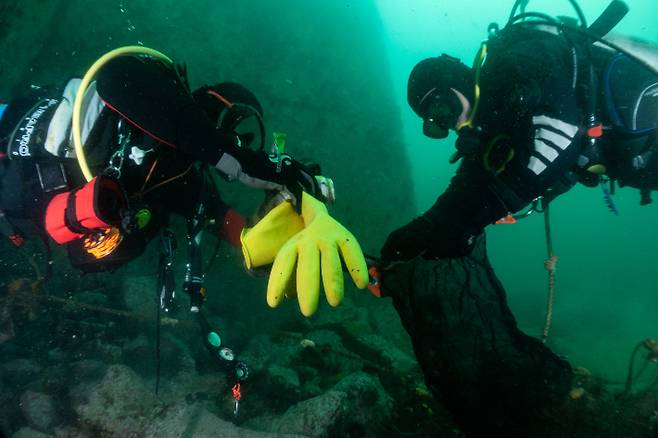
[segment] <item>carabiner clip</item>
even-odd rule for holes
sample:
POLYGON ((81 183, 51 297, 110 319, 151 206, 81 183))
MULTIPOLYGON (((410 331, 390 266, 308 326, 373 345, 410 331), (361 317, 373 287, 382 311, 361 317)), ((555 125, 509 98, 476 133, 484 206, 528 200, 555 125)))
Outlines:
POLYGON ((118 179, 121 177, 121 171, 125 157, 125 152, 131 137, 131 133, 129 131, 125 136, 119 132, 119 149, 113 153, 109 160, 108 166, 105 171, 105 174, 111 175, 118 179))

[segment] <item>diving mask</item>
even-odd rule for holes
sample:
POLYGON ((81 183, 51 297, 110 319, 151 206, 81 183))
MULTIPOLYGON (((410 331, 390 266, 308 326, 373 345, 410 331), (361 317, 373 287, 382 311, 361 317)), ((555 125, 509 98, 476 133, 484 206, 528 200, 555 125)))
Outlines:
POLYGON ((426 109, 424 112, 423 134, 429 138, 442 139, 447 137, 450 129, 455 127, 458 118, 462 111, 462 105, 459 99, 453 90, 449 89, 445 93, 439 92, 436 88, 431 90, 427 94, 421 101, 424 105, 426 109))

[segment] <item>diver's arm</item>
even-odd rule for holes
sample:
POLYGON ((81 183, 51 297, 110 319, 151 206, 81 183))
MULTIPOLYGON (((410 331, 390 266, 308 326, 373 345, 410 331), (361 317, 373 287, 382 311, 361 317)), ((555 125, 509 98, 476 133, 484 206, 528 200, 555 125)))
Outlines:
POLYGON ((484 228, 507 214, 507 208, 490 186, 490 181, 478 158, 472 156, 464 158, 457 173, 452 179, 448 187, 431 208, 408 224, 394 231, 390 234, 381 251, 382 259, 386 261, 409 260, 420 255, 432 258, 458 257, 466 255, 471 251, 475 238, 482 233, 484 228))
POLYGON ((136 57, 124 56, 109 61, 97 75, 97 90, 106 105, 141 130, 158 141, 215 167, 229 180, 237 180, 249 186, 257 188, 288 191, 296 198, 302 189, 315 196, 320 192, 317 183, 302 165, 284 155, 280 166, 263 151, 256 151, 240 147, 237 137, 233 133, 223 132, 217 129, 193 99, 189 91, 172 69, 160 62, 136 57))
POLYGON ((491 169, 485 169, 479 153, 464 158, 460 168, 447 189, 427 212, 391 234, 382 249, 382 258, 386 260, 407 260, 422 254, 433 257, 455 257, 470 253, 471 244, 487 225, 522 207, 554 186, 577 161, 581 135, 578 126, 582 117, 578 108, 568 48, 562 45, 563 41, 551 35, 534 34, 535 39, 515 43, 503 53, 486 61, 492 79, 487 83, 489 96, 496 96, 494 108, 483 107, 480 111, 491 111, 487 116, 492 133, 484 133, 486 138, 498 138, 515 144, 503 145, 514 151, 512 158, 494 178, 491 169))

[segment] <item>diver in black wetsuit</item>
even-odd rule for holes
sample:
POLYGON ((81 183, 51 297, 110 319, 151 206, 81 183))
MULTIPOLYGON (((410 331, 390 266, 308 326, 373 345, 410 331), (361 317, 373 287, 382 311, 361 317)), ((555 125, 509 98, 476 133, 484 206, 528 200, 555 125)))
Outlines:
MULTIPOLYGON (((423 133, 432 138, 445 138, 451 129, 457 132, 456 151, 450 162, 461 162, 450 184, 428 211, 390 234, 381 250, 382 293, 391 297, 410 337, 430 391, 452 412, 457 422, 469 436, 575 436, 563 414, 571 385, 571 367, 537 339, 521 333, 506 303, 505 293, 486 257, 483 228, 536 202, 548 203, 579 182, 590 186, 611 181, 641 189, 643 205, 650 202, 649 191, 658 189, 658 74, 648 59, 640 59, 617 45, 598 41, 621 17, 609 25, 598 19, 593 28, 570 26, 542 14, 515 17, 514 11, 507 26, 491 35, 472 68, 447 55, 426 59, 414 66, 408 81, 408 104, 423 121, 423 133)), ((611 10, 625 14, 626 6, 614 1, 611 10)))
POLYGON ((112 59, 99 73, 97 80, 87 88, 82 111, 82 137, 90 173, 114 179, 119 183, 103 190, 105 201, 121 204, 109 206, 97 205, 93 188, 82 192, 89 197, 83 201, 91 212, 84 211, 78 218, 68 216, 63 224, 58 210, 51 202, 56 196, 85 185, 74 147, 71 132, 72 105, 81 80, 71 79, 63 87, 36 90, 31 97, 15 99, 4 105, 0 128, 0 211, 2 215, 2 230, 16 245, 21 243, 23 219, 29 219, 42 233, 44 229, 60 244, 78 242, 86 230, 101 228, 98 224, 115 225, 122 221, 122 236, 132 241, 137 236, 152 236, 170 212, 190 217, 204 192, 207 214, 220 224, 226 219, 241 222, 232 228, 231 242, 239 244, 237 236, 245 223, 223 204, 210 181, 209 166, 217 168, 226 179, 240 181, 253 187, 284 192, 295 203, 303 191, 322 198, 318 182, 306 167, 285 155, 273 157, 263 150, 262 108, 254 95, 240 84, 224 83, 190 92, 186 79, 177 70, 157 61, 127 56, 112 59), (250 143, 260 142, 261 147, 252 149, 250 143), (252 132, 241 132, 246 124, 252 132))
POLYGON ((658 74, 625 55, 602 47, 583 47, 587 42, 574 43, 575 36, 554 29, 518 25, 501 33, 488 43, 486 61, 479 71, 479 99, 474 96, 475 71, 448 55, 423 60, 414 67, 408 82, 408 102, 415 113, 423 119, 423 133, 433 138, 446 138, 449 128, 457 131, 456 151, 452 161, 462 160, 457 173, 446 190, 432 207, 420 217, 390 235, 382 251, 385 260, 408 260, 420 254, 429 257, 453 257, 467 254, 473 241, 487 225, 520 210, 540 197, 550 201, 577 183, 596 185, 602 177, 642 190, 642 204, 650 202, 649 191, 658 189, 658 74), (597 88, 591 92, 588 71, 591 57, 597 88), (592 99, 597 103, 594 111, 588 109, 592 99))
POLYGON ((156 59, 124 54, 109 60, 83 92, 80 78, 68 79, 63 86, 32 89, 27 96, 13 99, 0 106, 0 232, 19 248, 28 237, 37 236, 65 245, 72 265, 88 273, 115 269, 138 257, 155 236, 162 236, 158 290, 161 311, 172 310, 175 284, 171 267, 175 237, 167 228, 171 214, 182 216, 187 222, 187 262, 183 290, 190 296, 190 310, 199 320, 205 345, 235 383, 247 379, 248 369, 220 340, 200 310, 205 297, 203 265, 200 250, 202 232, 211 221, 222 238, 239 248, 246 220, 221 200, 214 175, 217 171, 228 180, 237 180, 289 200, 300 210, 302 192, 325 200, 315 172, 284 154, 264 151, 263 108, 252 92, 240 84, 225 82, 191 91, 183 69, 156 59), (84 150, 81 155, 74 145, 74 103, 78 93, 84 93, 81 108, 81 134, 84 150))

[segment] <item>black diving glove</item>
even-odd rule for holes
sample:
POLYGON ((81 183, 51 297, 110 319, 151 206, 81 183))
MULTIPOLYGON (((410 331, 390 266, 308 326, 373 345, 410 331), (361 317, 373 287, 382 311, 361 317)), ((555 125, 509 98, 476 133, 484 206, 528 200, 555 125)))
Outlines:
MULTIPOLYGON (((293 203, 299 213, 301 206, 302 192, 306 192, 315 198, 323 202, 327 201, 323 195, 320 185, 313 172, 313 170, 300 162, 293 159, 289 155, 282 154, 280 159, 283 165, 281 166, 284 185, 293 197, 293 203)), ((276 154, 271 154, 269 158, 276 157, 276 154)))
POLYGON ((431 244, 434 227, 433 223, 426 217, 420 216, 407 224, 390 233, 381 250, 381 256, 382 260, 387 262, 402 261, 408 261, 426 253, 431 244))
MULTIPOLYGON (((276 154, 272 153, 267 156, 268 160, 261 164, 260 168, 253 173, 273 183, 282 186, 278 189, 290 199, 298 213, 301 212, 301 205, 302 193, 305 192, 324 203, 328 201, 324 195, 322 187, 316 176, 315 167, 309 167, 294 159, 286 154, 276 154)), ((250 170, 256 167, 257 160, 251 160, 252 165, 250 170)), ((257 154, 262 153, 258 150, 257 154)))
POLYGON ((467 156, 473 156, 481 152, 481 145, 479 135, 479 131, 473 128, 465 127, 459 130, 457 139, 455 143, 456 150, 449 160, 450 164, 454 164, 460 159, 467 156))
POLYGON ((471 254, 476 238, 481 232, 471 233, 458 227, 450 226, 442 221, 433 221, 430 214, 426 213, 407 224, 390 233, 381 251, 381 259, 385 262, 408 261, 420 256, 426 259, 461 257, 471 254))

